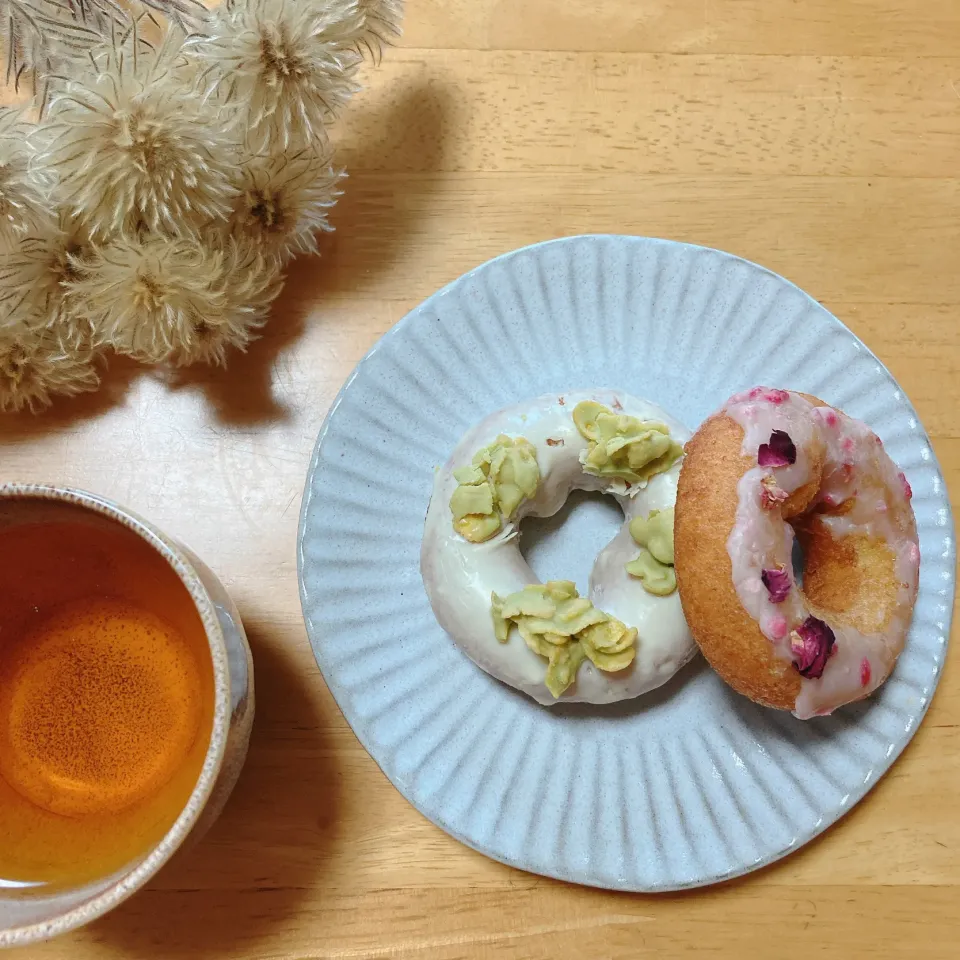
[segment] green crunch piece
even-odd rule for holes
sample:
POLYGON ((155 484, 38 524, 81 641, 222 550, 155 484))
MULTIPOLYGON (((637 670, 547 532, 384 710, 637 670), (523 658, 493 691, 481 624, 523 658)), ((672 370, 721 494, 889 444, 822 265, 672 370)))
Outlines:
POLYGON ((500 643, 506 643, 509 635, 510 624, 502 615, 503 599, 497 594, 494 591, 491 595, 491 613, 494 625, 494 630, 496 638, 500 643))
POLYGON ((660 473, 665 472, 671 468, 683 454, 683 445, 671 439, 670 445, 667 451, 654 460, 648 462, 641 468, 636 468, 635 472, 645 481, 660 473))
POLYGON ((645 421, 623 414, 617 414, 595 401, 583 401, 574 408, 573 418, 579 432, 589 443, 588 450, 582 460, 583 471, 594 476, 622 479, 629 484, 643 484, 653 476, 670 468, 682 454, 682 446, 671 439, 667 425, 654 421, 645 421))
POLYGON ((555 648, 555 654, 549 658, 545 680, 545 684, 552 695, 557 699, 574 682, 578 670, 586 655, 581 644, 577 642, 573 642, 563 647, 555 648))
POLYGON ((581 634, 580 639, 586 655, 598 668, 607 672, 614 672, 627 668, 633 661, 636 654, 637 632, 635 628, 628 628, 621 622, 612 618, 607 622, 590 627, 581 634))
POLYGON ((584 649, 587 655, 597 668, 605 672, 617 672, 630 666, 635 658, 635 649, 631 647, 627 650, 617 654, 606 654, 593 650, 584 643, 584 649))
POLYGON ((560 602, 567 599, 574 599, 578 598, 578 593, 574 582, 565 580, 548 581, 545 585, 548 595, 556 602, 560 602))
POLYGON ((516 510, 524 498, 523 494, 515 484, 509 483, 497 484, 498 504, 505 518, 510 519, 514 516, 516 510))
POLYGON ((595 607, 588 598, 580 598, 572 581, 550 581, 544 584, 532 584, 504 598, 494 593, 491 597, 491 614, 497 639, 502 643, 508 638, 510 625, 514 623, 527 646, 548 661, 546 684, 552 694, 557 698, 575 681, 577 669, 586 657, 603 671, 623 670, 634 659, 638 639, 637 630, 624 624, 595 607))
POLYGON ((587 598, 578 598, 563 603, 563 607, 556 612, 556 619, 562 623, 569 623, 574 622, 593 609, 591 601, 587 598))
POLYGON ((473 464, 472 464, 453 470, 453 475, 460 485, 472 485, 481 484, 486 481, 486 477, 481 468, 473 464))
POLYGON ((580 638, 585 646, 605 654, 612 654, 621 653, 634 645, 637 632, 635 628, 628 628, 618 620, 610 618, 605 621, 591 626, 583 631, 580 638))
POLYGON ((582 401, 575 406, 573 413, 574 422, 578 430, 585 439, 596 441, 600 439, 600 434, 597 422, 597 415, 603 413, 611 413, 606 407, 596 401, 582 401))
POLYGON ((488 539, 501 529, 501 517, 508 521, 512 519, 523 500, 535 496, 540 476, 534 447, 523 437, 514 438, 501 434, 494 442, 475 453, 471 464, 455 469, 453 474, 459 485, 452 495, 450 503, 454 527, 467 540, 478 542, 488 539))
POLYGON ((535 653, 546 658, 550 657, 555 646, 551 644, 540 634, 530 630, 525 621, 520 620, 517 625, 522 638, 528 647, 535 653))
POLYGON ((676 578, 674 568, 657 560, 647 549, 643 549, 637 558, 625 565, 627 573, 640 579, 643 587, 646 591, 657 596, 666 596, 672 593, 676 588, 676 578))
POLYGON ((662 511, 652 510, 646 518, 639 516, 633 518, 630 523, 629 530, 632 537, 638 546, 646 547, 656 560, 663 564, 674 565, 674 508, 670 507, 662 511))
POLYGON ((467 540, 474 543, 478 543, 488 540, 501 529, 501 518, 496 514, 490 515, 468 515, 459 520, 454 522, 454 529, 467 540))
POLYGON ((539 470, 536 459, 535 448, 524 438, 520 437, 512 441, 508 437, 501 435, 498 439, 498 444, 504 444, 498 451, 495 459, 491 463, 490 476, 498 486, 510 484, 516 486, 524 497, 531 497, 535 494, 539 480, 539 470))
POLYGON ((502 615, 507 619, 514 619, 521 616, 551 620, 556 610, 556 604, 547 594, 545 585, 538 584, 527 586, 522 590, 509 595, 504 601, 502 615))
POLYGON ((471 514, 484 515, 493 514, 493 491, 488 483, 484 483, 480 485, 459 485, 451 496, 450 507, 455 522, 471 514))

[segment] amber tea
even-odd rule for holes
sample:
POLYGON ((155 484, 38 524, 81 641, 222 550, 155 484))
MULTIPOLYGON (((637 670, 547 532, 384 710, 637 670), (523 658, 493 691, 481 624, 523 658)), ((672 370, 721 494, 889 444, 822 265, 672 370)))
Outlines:
POLYGON ((77 885, 110 874, 148 852, 172 826, 196 784, 208 745, 214 698, 212 670, 204 628, 188 591, 160 554, 123 525, 66 504, 39 501, 0 516, 0 886, 42 890, 77 885))

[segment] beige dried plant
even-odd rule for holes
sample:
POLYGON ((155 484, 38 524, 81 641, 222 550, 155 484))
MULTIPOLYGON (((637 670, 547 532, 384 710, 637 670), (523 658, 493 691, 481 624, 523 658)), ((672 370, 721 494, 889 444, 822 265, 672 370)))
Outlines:
POLYGON ((68 396, 95 389, 100 382, 96 366, 96 353, 89 344, 66 347, 48 332, 36 327, 21 327, 2 318, 0 322, 0 412, 16 412, 26 409, 36 412, 49 404, 55 395, 68 396))
POLYGON ((282 285, 285 263, 299 253, 316 253, 316 234, 331 229, 327 215, 339 196, 342 173, 333 167, 327 126, 357 89, 357 70, 365 52, 376 58, 399 30, 400 0, 227 0, 213 11, 193 0, 0 0, 6 31, 7 80, 15 86, 32 85, 38 124, 14 110, 0 111, 0 410, 39 409, 57 395, 71 395, 97 386, 99 357, 110 351, 154 364, 224 363, 230 350, 245 349, 263 324, 282 285))
POLYGON ((77 76, 52 97, 42 136, 37 137, 39 164, 57 173, 52 198, 67 214, 85 224, 93 241, 102 243, 117 235, 132 235, 142 229, 175 237, 192 235, 229 215, 235 192, 230 179, 237 160, 236 142, 223 132, 218 105, 198 95, 186 73, 188 65, 180 53, 180 37, 172 30, 163 46, 155 51, 139 51, 136 31, 124 43, 103 45, 89 52, 88 61, 77 64, 77 76))
POLYGON ((306 147, 289 155, 281 154, 252 158, 238 168, 238 194, 231 219, 231 232, 238 237, 245 237, 256 242, 266 251, 276 253, 284 262, 297 253, 317 253, 316 233, 330 230, 328 212, 335 204, 340 193, 339 184, 344 174, 332 168, 329 157, 306 147))
POLYGON ((66 286, 93 331, 93 343, 148 363, 188 364, 199 361, 222 363, 228 348, 244 349, 265 318, 268 307, 280 289, 280 269, 276 258, 262 256, 253 245, 230 238, 212 237, 173 240, 165 237, 119 238, 98 251, 85 274, 66 286))

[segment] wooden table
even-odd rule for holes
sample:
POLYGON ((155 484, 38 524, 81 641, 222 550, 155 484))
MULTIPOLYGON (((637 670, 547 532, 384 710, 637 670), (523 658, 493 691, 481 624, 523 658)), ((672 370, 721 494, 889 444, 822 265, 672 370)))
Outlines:
POLYGON ((298 262, 263 340, 223 372, 196 371, 174 384, 118 364, 101 393, 58 407, 45 417, 0 420, 2 477, 66 482, 98 491, 136 509, 191 545, 225 578, 249 627, 257 667, 258 717, 246 771, 224 815, 205 842, 113 914, 76 934, 22 954, 54 960, 269 958, 665 958, 691 955, 802 958, 958 957, 960 871, 960 672, 953 657, 926 721, 902 759, 865 801, 823 837, 777 866, 714 889, 673 896, 618 895, 541 879, 488 861, 430 825, 391 787, 344 722, 316 668, 300 618, 294 540, 305 470, 323 414, 357 359, 414 304, 471 266, 511 248, 558 235, 608 231, 671 237, 720 247, 763 263, 798 283, 840 316, 887 364, 919 408, 955 498, 960 485, 960 2, 936 0, 411 0, 404 41, 374 69, 338 133, 341 160, 351 173, 321 260, 298 262))

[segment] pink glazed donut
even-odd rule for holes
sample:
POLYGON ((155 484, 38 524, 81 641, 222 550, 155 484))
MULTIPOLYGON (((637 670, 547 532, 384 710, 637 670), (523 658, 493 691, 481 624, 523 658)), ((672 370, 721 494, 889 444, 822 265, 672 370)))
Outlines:
POLYGON ((809 395, 760 386, 731 398, 722 410, 709 418, 686 445, 678 486, 675 519, 675 569, 684 616, 700 648, 716 671, 735 689, 760 704, 791 711, 802 720, 828 714, 840 706, 867 697, 888 678, 904 645, 917 593, 920 554, 909 484, 882 447, 879 437, 865 425, 809 395), (795 537, 805 552, 802 585, 794 576, 792 556, 795 537))

